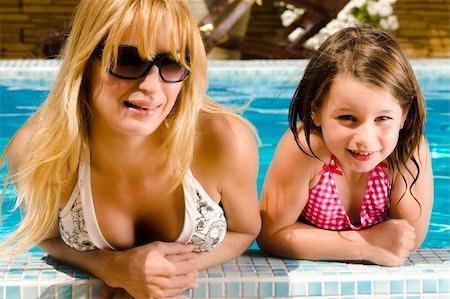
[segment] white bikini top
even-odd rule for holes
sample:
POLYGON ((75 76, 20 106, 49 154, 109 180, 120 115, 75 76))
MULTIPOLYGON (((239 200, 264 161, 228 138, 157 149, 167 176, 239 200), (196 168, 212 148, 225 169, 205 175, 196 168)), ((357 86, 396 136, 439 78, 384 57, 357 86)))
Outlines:
MULTIPOLYGON (((97 249, 103 249, 116 250, 106 240, 103 236, 98 224, 95 212, 91 189, 90 166, 89 152, 80 160, 78 175, 78 180, 70 197, 68 202, 59 213, 59 222, 60 234, 64 242, 69 246, 75 249, 82 251, 97 249)), ((218 204, 214 202, 201 185, 194 177, 190 169, 187 171, 182 184, 184 193, 185 212, 183 228, 179 236, 175 241, 185 244, 193 244, 195 247, 194 251, 199 252, 209 251, 221 243, 225 236, 227 229, 227 225, 223 210, 218 204)))

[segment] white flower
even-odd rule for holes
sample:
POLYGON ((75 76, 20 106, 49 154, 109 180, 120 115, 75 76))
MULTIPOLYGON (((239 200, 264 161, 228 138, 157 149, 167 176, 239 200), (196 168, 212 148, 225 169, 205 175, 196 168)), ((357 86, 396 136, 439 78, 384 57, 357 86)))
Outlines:
POLYGON ((386 18, 384 18, 380 20, 380 24, 383 29, 395 31, 396 30, 399 28, 399 23, 397 18, 395 15, 391 15, 386 18))
POLYGON ((380 1, 378 7, 378 15, 381 17, 387 17, 391 15, 392 15, 393 11, 391 4, 385 1, 380 1))
POLYGON ((369 14, 371 15, 375 15, 379 14, 380 7, 379 2, 375 1, 368 1, 367 4, 367 9, 369 14))
MULTIPOLYGON (((367 13, 376 20, 379 19, 379 23, 374 25, 382 28, 386 30, 397 30, 399 27, 399 23, 397 18, 394 14, 393 5, 397 0, 352 0, 338 13, 336 18, 332 20, 314 36, 307 41, 304 45, 307 48, 316 49, 321 45, 323 41, 336 32, 346 27, 360 25, 358 20, 360 12, 364 13, 363 6, 366 5, 367 13), (353 13, 359 14, 357 18, 353 13)), ((283 26, 289 26, 292 22, 303 14, 304 10, 281 1, 277 4, 286 8, 281 17, 283 26)), ((301 28, 297 28, 287 37, 292 41, 298 38, 305 30, 301 28)))
MULTIPOLYGON (((352 3, 352 6, 355 7, 359 8, 365 4, 366 0, 354 0, 349 2, 352 3)), ((392 0, 395 1, 397 0, 392 0)))

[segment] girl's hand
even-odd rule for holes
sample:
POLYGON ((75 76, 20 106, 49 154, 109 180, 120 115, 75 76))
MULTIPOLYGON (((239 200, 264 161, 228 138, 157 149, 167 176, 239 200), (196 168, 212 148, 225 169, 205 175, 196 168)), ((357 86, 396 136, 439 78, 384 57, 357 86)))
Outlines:
MULTIPOLYGON (((131 296, 137 298, 156 298, 175 297, 180 296, 187 289, 195 288, 196 284, 195 279, 197 275, 196 265, 193 259, 192 246, 178 243, 154 242, 149 244, 118 252, 115 258, 111 262, 110 269, 112 269, 111 273, 107 274, 105 281, 110 287, 114 288, 121 287, 131 296)), ((112 290, 107 288, 98 295, 110 294, 112 290)), ((119 292, 125 293, 120 290, 115 290, 119 292)))
POLYGON ((403 264, 410 252, 414 247, 416 235, 414 227, 410 225, 408 221, 403 219, 390 219, 388 220, 373 226, 368 229, 361 231, 361 235, 365 240, 369 246, 365 249, 363 249, 367 257, 366 259, 377 264, 389 266, 399 266, 403 264))

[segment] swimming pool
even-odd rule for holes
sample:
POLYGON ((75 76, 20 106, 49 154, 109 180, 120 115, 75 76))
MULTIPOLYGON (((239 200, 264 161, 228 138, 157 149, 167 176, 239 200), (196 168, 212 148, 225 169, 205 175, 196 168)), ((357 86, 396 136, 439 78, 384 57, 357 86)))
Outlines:
MULTIPOLYGON (((429 102, 428 109, 427 134, 433 154, 433 163, 435 175, 435 201, 430 232, 424 245, 431 248, 422 248, 411 254, 402 267, 388 267, 347 263, 281 259, 268 256, 259 251, 252 250, 223 264, 199 272, 197 288, 186 294, 193 298, 276 298, 395 299, 425 299, 450 298, 450 289, 449 202, 449 115, 450 60, 412 61, 429 102)), ((254 122, 261 135, 262 143, 260 150, 261 164, 258 185, 260 190, 264 174, 270 161, 278 139, 287 127, 287 109, 290 99, 307 61, 212 61, 210 65, 210 95, 228 106, 239 106, 252 100, 244 115, 254 122)), ((34 249, 11 259, 0 259, 0 299, 19 298, 94 298, 102 286, 102 282, 82 271, 57 262, 34 249)), ((20 124, 31 114, 42 101, 53 82, 55 74, 59 67, 59 61, 0 61, 0 149, 4 148, 7 141, 20 124)), ((6 218, 4 227, 0 227, 0 237, 19 220, 16 213, 6 218)), ((13 197, 12 191, 8 190, 7 198, 13 197)), ((5 204, 4 213, 11 205, 5 204)), ((1 176, 5 169, 0 169, 1 176)))
MULTIPOLYGON (((279 138, 288 127, 287 114, 290 100, 307 62, 303 60, 293 60, 263 61, 256 61, 211 61, 209 70, 210 82, 208 93, 213 98, 229 107, 239 107, 249 102, 249 107, 242 113, 257 127, 262 143, 260 150, 260 166, 258 182, 259 191, 279 138)), ((429 232, 422 248, 441 248, 450 246, 450 67, 450 60, 413 60, 412 64, 427 101, 427 119, 425 132, 431 147, 435 187, 435 199, 429 232)), ((8 140, 18 128, 42 102, 52 85, 60 62, 56 60, 48 60, 10 61, 0 61, 0 147, 2 151, 8 140)), ((4 223, 0 230, 0 237, 19 221, 18 213, 12 214, 8 212, 11 207, 12 190, 8 189, 3 207, 4 223)), ((5 167, 0 172, 0 180, 3 181, 5 167)))

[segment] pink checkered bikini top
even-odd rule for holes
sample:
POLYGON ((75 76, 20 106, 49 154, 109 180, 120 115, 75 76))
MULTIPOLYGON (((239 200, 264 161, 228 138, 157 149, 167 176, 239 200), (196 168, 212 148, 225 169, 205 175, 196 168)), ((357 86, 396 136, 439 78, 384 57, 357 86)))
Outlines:
POLYGON ((381 163, 369 172, 368 181, 364 198, 362 201, 360 212, 360 224, 352 224, 339 198, 337 189, 334 178, 334 174, 342 175, 342 171, 338 169, 339 165, 335 161, 333 154, 329 163, 324 165, 320 174, 321 176, 318 184, 309 190, 309 198, 301 215, 312 224, 317 227, 330 230, 360 230, 381 222, 387 219, 388 202, 391 186, 387 175, 383 169, 387 167, 387 163, 381 163))

